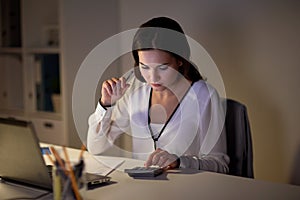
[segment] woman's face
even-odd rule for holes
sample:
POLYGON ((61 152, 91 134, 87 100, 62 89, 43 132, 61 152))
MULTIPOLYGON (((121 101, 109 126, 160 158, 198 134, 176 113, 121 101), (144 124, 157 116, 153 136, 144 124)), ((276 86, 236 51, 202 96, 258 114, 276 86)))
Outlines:
POLYGON ((178 71, 179 66, 183 63, 177 59, 169 53, 161 50, 142 50, 138 51, 139 61, 139 67, 141 74, 145 80, 154 90, 158 91, 162 91, 169 88, 177 82, 178 77, 180 74, 178 71))

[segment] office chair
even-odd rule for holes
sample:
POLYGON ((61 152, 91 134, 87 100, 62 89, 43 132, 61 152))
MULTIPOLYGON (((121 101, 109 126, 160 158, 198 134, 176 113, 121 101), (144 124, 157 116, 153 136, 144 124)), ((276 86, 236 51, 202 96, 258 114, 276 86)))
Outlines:
POLYGON ((234 100, 230 99, 226 99, 227 108, 225 121, 225 125, 227 137, 227 153, 230 158, 229 169, 229 174, 232 175, 245 177, 250 178, 254 178, 253 167, 253 157, 252 144, 251 133, 246 106, 234 100))

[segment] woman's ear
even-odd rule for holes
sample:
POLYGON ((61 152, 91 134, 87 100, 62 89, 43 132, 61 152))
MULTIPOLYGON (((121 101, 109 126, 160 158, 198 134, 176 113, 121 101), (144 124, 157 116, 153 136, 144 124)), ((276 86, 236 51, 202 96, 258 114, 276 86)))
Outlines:
POLYGON ((180 68, 183 64, 183 61, 179 59, 177 59, 177 63, 180 68))

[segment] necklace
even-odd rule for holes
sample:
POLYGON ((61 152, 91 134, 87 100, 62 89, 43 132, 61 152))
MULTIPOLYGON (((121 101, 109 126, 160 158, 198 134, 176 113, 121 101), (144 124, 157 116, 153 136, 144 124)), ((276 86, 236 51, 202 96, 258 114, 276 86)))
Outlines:
POLYGON ((158 136, 156 138, 154 134, 150 124, 151 123, 150 112, 151 103, 152 95, 152 88, 151 88, 149 97, 148 112, 148 128, 152 138, 154 145, 154 150, 158 149, 157 148, 157 143, 162 134, 169 122, 170 121, 180 105, 180 104, 190 89, 193 84, 193 82, 192 81, 191 85, 188 90, 187 89, 184 95, 178 103, 177 105, 168 119, 165 123, 162 128, 159 132, 158 136))

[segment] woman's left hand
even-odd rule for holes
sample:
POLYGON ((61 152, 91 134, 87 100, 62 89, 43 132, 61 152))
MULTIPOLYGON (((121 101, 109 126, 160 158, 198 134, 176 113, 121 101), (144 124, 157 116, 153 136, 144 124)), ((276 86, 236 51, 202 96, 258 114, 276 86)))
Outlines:
POLYGON ((149 167, 152 165, 157 165, 160 167, 170 169, 176 168, 178 165, 178 158, 175 154, 171 154, 166 151, 159 148, 158 147, 148 158, 148 159, 145 164, 145 167, 149 167))

